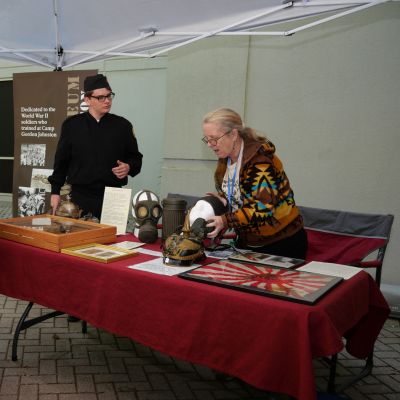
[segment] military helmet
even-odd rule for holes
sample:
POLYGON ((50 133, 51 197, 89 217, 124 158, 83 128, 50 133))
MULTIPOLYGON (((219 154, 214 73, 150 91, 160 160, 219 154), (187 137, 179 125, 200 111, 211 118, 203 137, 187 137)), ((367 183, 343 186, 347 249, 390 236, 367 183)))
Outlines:
POLYGON ((190 209, 186 215, 183 227, 180 232, 176 232, 167 237, 163 245, 163 260, 166 265, 186 266, 190 266, 193 262, 203 260, 205 257, 203 241, 205 232, 200 229, 196 230, 190 229, 189 223, 189 219, 190 209))

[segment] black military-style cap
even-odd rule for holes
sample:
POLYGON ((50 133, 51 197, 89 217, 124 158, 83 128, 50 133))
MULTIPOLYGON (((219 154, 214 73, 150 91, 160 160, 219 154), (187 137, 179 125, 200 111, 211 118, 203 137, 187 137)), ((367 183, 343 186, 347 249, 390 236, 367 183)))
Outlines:
POLYGON ((108 82, 106 77, 102 74, 96 74, 98 75, 90 76, 86 77, 84 81, 84 93, 93 91, 97 89, 105 88, 111 90, 111 88, 108 82))

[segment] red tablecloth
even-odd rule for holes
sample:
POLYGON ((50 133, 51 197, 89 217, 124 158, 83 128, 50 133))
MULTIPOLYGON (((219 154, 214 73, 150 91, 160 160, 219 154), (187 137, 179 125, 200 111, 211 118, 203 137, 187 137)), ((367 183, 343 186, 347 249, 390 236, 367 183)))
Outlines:
MULTIPOLYGON (((341 283, 316 304, 311 306, 242 292, 168 276, 159 275, 128 268, 132 264, 150 260, 153 256, 141 254, 132 258, 107 264, 100 263, 0 239, 0 292, 8 296, 29 301, 77 316, 98 327, 134 340, 177 358, 204 365, 239 378, 258 388, 290 394, 300 400, 314 400, 316 396, 312 358, 333 354, 343 349, 343 337, 346 337, 346 349, 356 357, 365 357, 369 354, 389 312, 388 305, 372 278, 365 271, 341 283)), ((133 240, 133 236, 127 235, 118 240, 133 240)), ((159 245, 147 246, 159 251, 159 245)))

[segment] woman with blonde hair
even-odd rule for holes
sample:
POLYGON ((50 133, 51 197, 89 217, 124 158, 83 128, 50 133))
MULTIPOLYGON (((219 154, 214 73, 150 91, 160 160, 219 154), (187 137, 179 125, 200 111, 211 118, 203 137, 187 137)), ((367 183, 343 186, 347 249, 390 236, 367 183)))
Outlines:
POLYGON ((217 192, 207 194, 217 197, 226 208, 226 213, 208 218, 207 229, 212 230, 207 236, 211 238, 215 237, 226 228, 233 228, 237 234, 236 243, 237 247, 264 253, 296 258, 305 259, 307 248, 307 237, 303 225, 303 221, 298 208, 295 203, 292 190, 281 161, 275 153, 275 146, 266 138, 253 129, 244 125, 239 114, 228 108, 220 108, 206 114, 203 120, 203 141, 219 158, 214 176, 217 192))

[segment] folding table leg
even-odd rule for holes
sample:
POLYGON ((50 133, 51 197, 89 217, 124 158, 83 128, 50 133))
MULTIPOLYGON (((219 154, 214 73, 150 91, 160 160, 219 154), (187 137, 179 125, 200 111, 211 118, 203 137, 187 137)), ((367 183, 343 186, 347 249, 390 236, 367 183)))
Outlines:
POLYGON ((22 315, 18 323, 13 337, 12 350, 12 360, 17 362, 17 348, 19 336, 20 332, 28 328, 45 320, 64 314, 64 312, 56 311, 28 320, 26 320, 31 309, 34 303, 30 302, 27 306, 22 315))
POLYGON ((335 355, 332 355, 330 361, 329 359, 330 367, 330 372, 329 376, 328 385, 327 389, 328 393, 335 393, 335 380, 336 374, 337 358, 337 354, 333 354, 335 355))
POLYGON ((364 367, 359 374, 351 378, 336 388, 337 393, 339 393, 346 389, 352 385, 359 380, 364 378, 369 375, 372 371, 373 367, 373 352, 367 357, 366 362, 364 367))
POLYGON ((348 379, 340 385, 336 387, 335 383, 337 360, 337 354, 333 355, 329 361, 330 365, 330 371, 327 389, 328 393, 340 393, 361 379, 365 378, 367 376, 371 373, 373 366, 373 351, 367 358, 364 368, 360 372, 360 373, 348 379))
POLYGON ((83 320, 81 322, 82 329, 82 333, 86 334, 87 332, 87 322, 83 320))

